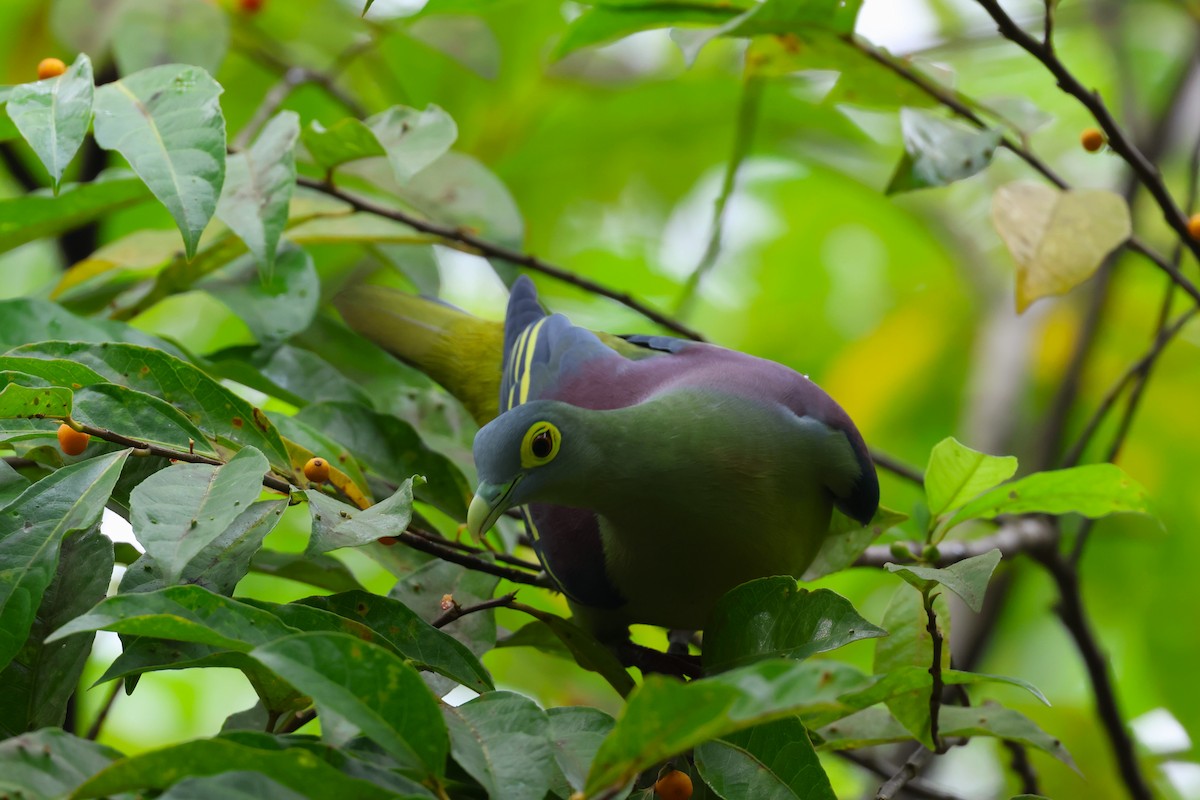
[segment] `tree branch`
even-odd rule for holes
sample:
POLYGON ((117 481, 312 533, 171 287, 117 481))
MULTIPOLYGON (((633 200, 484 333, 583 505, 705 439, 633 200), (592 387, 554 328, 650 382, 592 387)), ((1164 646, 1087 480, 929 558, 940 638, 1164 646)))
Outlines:
POLYGON ((631 295, 608 287, 544 261, 536 257, 486 240, 465 229, 424 219, 409 213, 385 206, 360 196, 346 192, 330 183, 298 175, 297 184, 318 191, 341 200, 358 210, 403 223, 421 232, 430 234, 460 246, 466 251, 502 260, 541 273, 595 294, 613 299, 663 327, 681 336, 697 341, 704 341, 704 337, 697 331, 639 301, 631 295))
MULTIPOLYGON (((940 567, 946 566, 999 549, 1005 559, 1011 559, 1020 554, 1040 551, 1055 544, 1058 538, 1058 530, 1043 516, 1023 516, 1006 519, 997 532, 981 539, 965 541, 944 541, 938 544, 938 556, 933 565, 940 567)), ((891 545, 873 545, 865 550, 854 563, 854 566, 881 568, 887 563, 894 563, 898 560, 893 553, 891 545)), ((925 543, 909 542, 899 544, 909 548, 911 552, 921 552, 925 543)))
MULTIPOLYGON (((899 768, 890 764, 884 764, 854 751, 836 751, 836 755, 882 778, 888 778, 895 774, 899 768)), ((960 796, 939 790, 918 778, 912 778, 904 787, 905 792, 911 796, 928 800, 963 800, 960 796)))
POLYGON ((449 608, 445 599, 443 603, 444 613, 430 623, 434 628, 441 628, 469 614, 500 607, 512 607, 516 596, 515 591, 502 596, 464 607, 459 605, 449 594, 449 608))

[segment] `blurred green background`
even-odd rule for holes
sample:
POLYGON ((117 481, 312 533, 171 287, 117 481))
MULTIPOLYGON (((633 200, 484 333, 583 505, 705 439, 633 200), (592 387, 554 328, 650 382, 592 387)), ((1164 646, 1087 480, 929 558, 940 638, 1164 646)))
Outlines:
MULTIPOLYGON (((892 197, 883 194, 901 152, 895 85, 872 73, 879 90, 851 105, 825 98, 831 75, 790 76, 766 83, 750 152, 727 210, 723 247, 686 320, 718 343, 777 360, 811 376, 843 404, 873 448, 922 466, 932 445, 950 434, 977 449, 1018 455, 1028 470, 1042 451, 1042 423, 1067 366, 1088 305, 1091 285, 1014 314, 1012 262, 989 222, 991 193, 1004 182, 1038 177, 1004 150, 985 173, 952 186, 892 197)), ((397 103, 444 107, 459 123, 458 149, 475 156, 500 176, 523 220, 523 249, 665 309, 675 309, 706 244, 722 173, 731 153, 741 91, 741 44, 722 40, 708 46, 690 69, 666 30, 649 32, 554 63, 549 55, 578 7, 570 3, 432 1, 422 15, 389 17, 420 5, 377 2, 364 23, 359 2, 268 0, 255 16, 221 0, 231 19, 231 46, 217 74, 231 136, 245 124, 281 73, 256 53, 262 47, 312 69, 326 69, 345 48, 370 35, 379 41, 337 79, 373 111, 397 103)), ((1200 735, 1200 692, 1196 688, 1200 491, 1200 330, 1192 329, 1168 350, 1156 369, 1118 463, 1149 489, 1160 522, 1118 517, 1098 523, 1081 566, 1085 599, 1110 661, 1127 718, 1143 717, 1141 753, 1167 796, 1200 797, 1200 769, 1188 735, 1200 735)), ((1056 34, 1060 56, 1085 84, 1097 88, 1142 142, 1156 141, 1167 183, 1182 198, 1188 155, 1200 128, 1200 81, 1180 82, 1197 65, 1197 4, 1113 0, 1062 4, 1056 34)), ((1084 153, 1077 137, 1092 121, 1028 56, 1003 40, 970 0, 866 0, 858 32, 946 79, 971 98, 1022 98, 1051 116, 1029 143, 1074 186, 1122 188, 1124 165, 1114 155, 1084 153)), ((1047 758, 1032 756, 1050 797, 1123 797, 1077 653, 1054 614, 1055 592, 1041 567, 1021 558, 1005 566, 1012 588, 977 670, 1028 678, 1052 699, 1047 709, 1019 691, 994 690, 1067 744, 1087 781, 1047 758)), ((217 731, 228 713, 253 704, 254 694, 238 672, 208 669, 145 675, 134 696, 118 699, 101 738, 128 752, 217 731)), ((1108 386, 1150 345, 1165 279, 1142 259, 1120 257, 1065 440, 1070 443, 1108 386)), ((90 3, 5 0, 0 6, 0 84, 26 82, 43 56, 73 57, 51 20, 65 5, 84 15, 90 3)), ((616 694, 572 665, 523 649, 494 651, 486 661, 500 683, 552 704, 590 703, 618 711, 616 694)), ((135 323, 205 353, 249 340, 244 325, 203 295, 189 293, 142 315, 135 323)), ((967 796, 1008 796, 1007 755, 991 741, 954 749, 932 777, 967 796)), ((444 297, 484 316, 502 316, 503 286, 479 259, 446 250, 438 256, 444 297)), ((0 296, 46 295, 64 267, 52 242, 37 242, 0 256, 0 296)), ((622 332, 655 330, 625 308, 539 277, 544 302, 586 326, 622 332)), ((877 571, 853 570, 820 582, 848 596, 868 618, 878 622, 898 581, 877 571)), ((368 254, 341 245, 310 248, 331 293, 368 254)), ((104 220, 101 242, 145 226, 174 228, 165 210, 147 203, 104 220)), ((331 124, 348 113, 317 86, 295 90, 284 106, 331 124)), ((1173 243, 1155 208, 1135 201, 1135 230, 1162 253, 1173 243)), ((251 576, 239 591, 280 601, 308 594, 307 587, 251 576)), ((884 473, 883 503, 910 513, 919 496, 912 486, 884 473)), ((299 513, 270 544, 302 550, 307 520, 299 513)), ((833 760, 845 797, 876 782, 833 760)), ((351 557, 368 586, 386 591, 388 579, 365 558, 351 557)), ((1006 4, 1022 23, 1040 25, 1041 3, 1006 4)), ((115 640, 97 648, 85 686, 116 653, 115 640)), ((869 666, 872 645, 860 641, 838 655, 869 666)), ((82 718, 88 720, 108 690, 102 686, 83 694, 82 718)), ((0 169, 0 197, 20 194, 20 187, 0 169)), ((1090 454, 1102 453, 1114 430, 1106 424, 1090 454)), ((961 607, 953 623, 961 633, 973 624, 961 607)), ((28 170, 40 170, 28 150, 15 153, 28 170)))

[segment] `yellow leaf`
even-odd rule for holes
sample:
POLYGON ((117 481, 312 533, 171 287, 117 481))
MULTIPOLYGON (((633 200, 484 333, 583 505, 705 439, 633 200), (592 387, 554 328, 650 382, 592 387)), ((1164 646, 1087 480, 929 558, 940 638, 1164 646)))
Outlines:
POLYGON ((1091 276, 1108 254, 1128 239, 1131 233, 1130 213, 1126 201, 1114 192, 1094 189, 1064 191, 1045 184, 1026 182, 1015 182, 999 188, 994 195, 992 210, 993 223, 1016 262, 1016 303, 1018 312, 1023 312, 1033 301, 1046 296, 1065 293, 1091 276))

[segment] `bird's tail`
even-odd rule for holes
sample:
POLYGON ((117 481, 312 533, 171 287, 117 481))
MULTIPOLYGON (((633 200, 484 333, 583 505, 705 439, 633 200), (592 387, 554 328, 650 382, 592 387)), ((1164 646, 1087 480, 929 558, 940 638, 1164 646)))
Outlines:
POLYGON ((481 426, 497 416, 504 330, 501 323, 482 320, 443 302, 409 294, 384 286, 359 284, 342 291, 333 301, 348 325, 362 336, 433 378, 462 403, 481 426))

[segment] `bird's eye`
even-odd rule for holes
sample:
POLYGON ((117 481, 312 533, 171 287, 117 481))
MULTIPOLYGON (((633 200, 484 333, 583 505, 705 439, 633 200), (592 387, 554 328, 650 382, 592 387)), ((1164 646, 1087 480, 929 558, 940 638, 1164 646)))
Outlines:
POLYGON ((542 465, 549 462, 557 455, 561 441, 560 431, 551 423, 542 421, 531 426, 526 433, 522 442, 521 457, 522 466, 528 468, 542 465))
POLYGON ((535 434, 531 442, 531 451, 534 456, 540 459, 546 458, 551 452, 553 448, 553 443, 551 435, 548 430, 543 430, 535 434))

